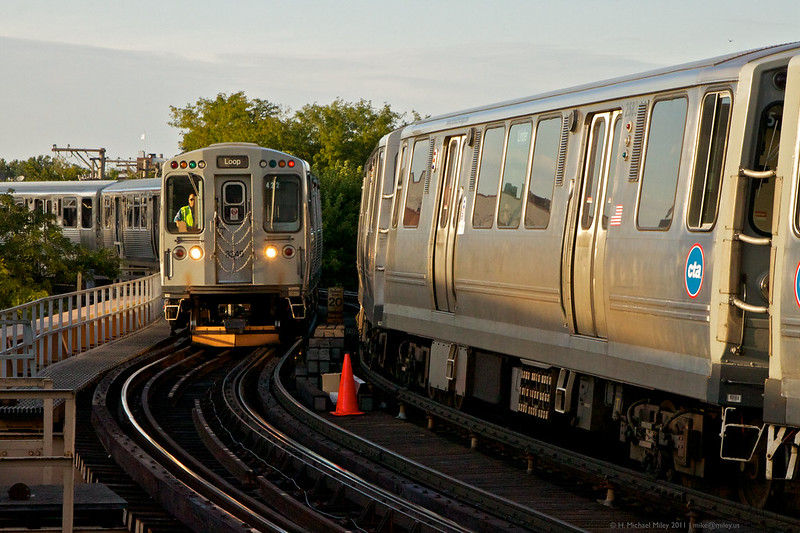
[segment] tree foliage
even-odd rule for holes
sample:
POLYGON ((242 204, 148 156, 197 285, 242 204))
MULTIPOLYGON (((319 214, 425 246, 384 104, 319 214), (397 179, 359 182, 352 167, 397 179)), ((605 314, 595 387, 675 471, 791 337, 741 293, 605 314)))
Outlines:
POLYGON ((0 195, 0 266, 0 309, 11 307, 53 293, 57 286, 75 285, 78 272, 88 277, 104 275, 112 279, 119 276, 119 262, 112 249, 92 251, 73 243, 63 235, 53 215, 31 210, 24 206, 16 205, 9 194, 0 195))
POLYGON ((324 239, 323 286, 338 285, 354 290, 357 283, 355 257, 360 197, 364 163, 380 138, 400 125, 405 115, 392 111, 388 105, 375 109, 370 101, 363 100, 353 103, 337 99, 329 105, 309 104, 294 113, 276 104, 260 99, 248 100, 243 91, 230 95, 220 94, 213 100, 203 98, 183 108, 170 107, 172 119, 169 124, 182 130, 181 148, 186 151, 198 149, 217 142, 252 142, 262 146, 283 151, 308 161, 321 183, 324 239))
POLYGON ((24 176, 25 181, 61 181, 76 180, 89 174, 89 170, 76 165, 69 164, 59 158, 53 158, 49 156, 40 155, 36 157, 32 157, 25 161, 14 160, 10 162, 0 159, 0 181, 14 181, 19 177, 24 176))

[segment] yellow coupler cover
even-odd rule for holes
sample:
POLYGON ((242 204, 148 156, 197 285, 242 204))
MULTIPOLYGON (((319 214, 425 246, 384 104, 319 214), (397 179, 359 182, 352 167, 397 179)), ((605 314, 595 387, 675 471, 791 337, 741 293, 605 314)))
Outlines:
POLYGON ((208 346, 219 347, 251 347, 277 343, 279 340, 279 335, 277 329, 272 326, 246 326, 243 333, 228 333, 224 327, 220 326, 218 327, 197 327, 192 333, 192 342, 208 346))

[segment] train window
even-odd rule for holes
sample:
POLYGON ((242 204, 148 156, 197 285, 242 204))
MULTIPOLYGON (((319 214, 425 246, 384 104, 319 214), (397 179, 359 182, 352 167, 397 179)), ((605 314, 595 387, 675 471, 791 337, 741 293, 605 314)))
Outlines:
POLYGON ((596 209, 597 191, 601 178, 601 173, 603 165, 603 158, 605 142, 606 122, 605 118, 601 116, 595 119, 592 127, 591 138, 587 160, 588 165, 585 174, 585 178, 581 224, 582 230, 587 230, 591 228, 593 222, 596 209))
POLYGON ((527 174, 532 134, 532 123, 527 123, 513 124, 509 131, 508 145, 506 151, 499 205, 497 220, 499 228, 515 228, 519 227, 522 211, 522 196, 527 174))
POLYGON ((167 228, 171 233, 179 232, 200 233, 203 229, 204 217, 203 203, 204 199, 203 190, 203 181, 201 177, 195 174, 173 175, 167 178, 165 186, 164 208, 166 212, 167 228))
POLYGON ((603 213, 603 217, 601 223, 603 229, 607 229, 612 207, 612 198, 613 186, 616 181, 617 176, 622 176, 622 170, 624 159, 619 155, 620 141, 622 137, 622 119, 619 115, 614 124, 614 135, 612 139, 610 162, 610 172, 608 173, 603 213))
POLYGON ((74 197, 68 197, 63 199, 62 210, 62 226, 68 228, 77 228, 78 220, 78 216, 77 199, 74 197))
POLYGON ((726 93, 712 93, 705 96, 701 116, 694 173, 692 181, 688 212, 688 227, 695 229, 710 229, 715 222, 729 129, 729 122, 731 110, 731 96, 726 93))
POLYGON ((81 203, 81 227, 85 229, 89 229, 93 226, 92 222, 93 214, 93 199, 91 198, 83 197, 81 203))
POLYGON ((409 178, 407 182, 407 189, 404 215, 403 216, 403 227, 410 228, 416 228, 419 224, 421 210, 425 183, 425 178, 428 162, 428 157, 430 149, 430 143, 428 139, 424 139, 415 141, 412 157, 409 178))
POLYGON ((526 205, 525 218, 525 227, 531 229, 543 229, 548 226, 550 215, 562 133, 562 120, 560 116, 539 121, 536 132, 530 178, 530 182, 526 205))
POLYGON ((681 97, 656 102, 652 109, 640 189, 640 195, 637 216, 637 224, 640 229, 668 230, 672 221, 685 125, 687 108, 687 98, 681 97))
POLYGON ((397 177, 396 189, 394 195, 393 204, 392 227, 396 228, 398 223, 400 206, 402 201, 403 179, 405 174, 406 160, 406 155, 408 146, 405 142, 402 147, 400 158, 400 166, 397 177))
MULTIPOLYGON (((776 170, 779 152, 783 109, 783 102, 776 102, 769 105, 762 114, 758 132, 757 150, 754 168, 758 170, 776 170)), ((760 235, 770 235, 772 231, 772 216, 774 199, 775 179, 758 179, 751 180, 750 223, 760 235)))
POLYGON ((145 230, 148 226, 147 221, 147 211, 148 213, 147 199, 143 197, 140 199, 141 205, 140 218, 140 222, 139 227, 145 230))
POLYGON ((298 176, 289 174, 283 175, 273 175, 265 175, 264 182, 265 189, 264 198, 265 202, 264 209, 264 228, 270 232, 294 232, 300 228, 301 194, 301 183, 298 176))
POLYGON ((497 196, 498 192, 505 137, 505 126, 487 129, 483 138, 481 160, 479 169, 477 189, 473 211, 472 223, 474 228, 491 228, 493 223, 497 196))
POLYGON ((107 229, 111 229, 113 222, 113 217, 112 200, 108 197, 103 197, 103 227, 107 229))
POLYGON ((38 199, 37 198, 34 202, 34 210, 38 212, 45 213, 45 207, 44 200, 38 199))
POLYGON ((222 191, 222 218, 225 223, 230 224, 241 224, 245 221, 247 213, 247 208, 245 186, 243 182, 235 181, 228 181, 223 184, 222 191))

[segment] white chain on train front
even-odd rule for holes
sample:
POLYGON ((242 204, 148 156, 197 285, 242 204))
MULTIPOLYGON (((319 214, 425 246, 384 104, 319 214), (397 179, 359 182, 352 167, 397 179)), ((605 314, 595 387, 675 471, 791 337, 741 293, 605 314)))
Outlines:
POLYGON ((247 218, 246 223, 241 224, 237 229, 233 231, 215 214, 217 241, 217 253, 214 254, 218 265, 223 271, 229 274, 235 274, 246 268, 253 259, 252 248, 252 237, 240 251, 235 249, 252 234, 252 214, 250 213, 247 218), (246 254, 247 260, 237 268, 236 265, 236 260, 240 257, 244 256, 249 247, 252 252, 246 254), (231 264, 230 269, 219 260, 222 255, 230 259, 231 264), (223 234, 222 229, 226 230, 230 235, 230 240, 223 234), (220 245, 221 240, 228 248, 228 250, 223 250, 220 245), (239 233, 243 233, 239 239, 238 235, 239 233))

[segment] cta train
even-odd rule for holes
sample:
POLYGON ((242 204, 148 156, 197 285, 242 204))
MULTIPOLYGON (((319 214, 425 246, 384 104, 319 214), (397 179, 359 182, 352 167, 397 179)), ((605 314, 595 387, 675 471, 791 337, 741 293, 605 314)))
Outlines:
POLYGON ((0 182, 0 194, 10 194, 18 204, 54 215, 64 235, 73 242, 93 250, 105 247, 115 249, 121 260, 124 278, 131 278, 156 273, 159 268, 158 244, 159 240, 160 179, 149 179, 68 181, 0 182))
POLYGON ((319 182, 306 162, 288 154, 246 143, 222 143, 178 155, 164 163, 162 178, 163 204, 161 224, 161 272, 166 318, 174 329, 188 324, 193 342, 214 346, 253 346, 274 342, 282 336, 291 337, 316 308, 323 245, 319 182))
POLYGON ((364 360, 399 382, 458 406, 465 402, 506 414, 532 428, 570 426, 617 443, 627 458, 658 474, 699 484, 739 476, 742 499, 762 506, 771 494, 797 492, 797 455, 800 438, 800 195, 797 181, 800 141, 800 44, 789 44, 731 55, 422 120, 385 135, 366 163, 358 238, 360 330, 364 360))

